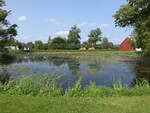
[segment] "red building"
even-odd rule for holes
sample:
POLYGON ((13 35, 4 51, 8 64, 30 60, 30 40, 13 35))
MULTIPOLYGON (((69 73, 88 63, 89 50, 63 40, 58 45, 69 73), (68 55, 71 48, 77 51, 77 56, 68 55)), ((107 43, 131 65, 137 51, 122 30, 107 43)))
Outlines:
POLYGON ((126 39, 125 37, 125 39, 121 44, 119 49, 122 50, 134 50, 134 46, 133 48, 130 40, 128 36, 126 39))

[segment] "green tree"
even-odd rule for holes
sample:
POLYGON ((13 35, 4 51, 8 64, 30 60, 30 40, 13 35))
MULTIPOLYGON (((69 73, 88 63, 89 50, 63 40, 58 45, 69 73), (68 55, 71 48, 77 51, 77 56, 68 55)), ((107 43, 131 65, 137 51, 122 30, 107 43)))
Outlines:
POLYGON ((26 44, 27 48, 33 49, 34 48, 34 44, 31 42, 29 42, 26 44))
POLYGON ((101 37, 102 33, 100 29, 101 28, 97 28, 95 29, 90 31, 89 35, 87 36, 89 37, 88 42, 89 42, 91 46, 96 46, 97 41, 101 41, 101 37))
POLYGON ((68 43, 68 48, 71 49, 79 49, 80 47, 80 38, 81 40, 80 33, 81 32, 80 29, 75 25, 74 25, 69 32, 67 43, 68 43))
POLYGON ((47 44, 49 45, 47 45, 49 50, 51 47, 51 43, 52 41, 51 36, 49 36, 47 44))
POLYGON ((88 48, 89 44, 88 45, 88 41, 84 41, 81 46, 84 47, 88 48))
POLYGON ((135 36, 136 42, 138 47, 142 47, 144 49, 143 53, 146 55, 150 55, 150 37, 150 1, 148 0, 127 0, 127 4, 121 6, 121 8, 112 16, 115 18, 115 22, 116 26, 123 27, 132 26, 137 35, 136 34, 136 38, 135 36))
POLYGON ((43 45, 43 49, 47 50, 48 48, 48 43, 44 43, 43 45))
POLYGON ((101 50, 102 49, 108 49, 109 47, 109 42, 107 37, 106 37, 102 38, 101 50))
POLYGON ((15 24, 11 25, 7 19, 7 18, 10 14, 11 11, 4 10, 1 8, 5 5, 5 1, 4 0, 0 0, 0 52, 2 52, 6 49, 4 49, 7 44, 8 44, 8 40, 11 38, 12 38, 17 35, 17 33, 16 29, 17 25, 15 24))
POLYGON ((51 44, 51 48, 54 49, 65 49, 66 47, 66 39, 62 37, 58 36, 59 37, 55 37, 52 41, 51 44))
POLYGON ((43 42, 41 40, 37 40, 36 42, 35 40, 35 48, 38 49, 43 49, 43 42))
POLYGON ((7 42, 6 46, 17 46, 18 40, 17 40, 13 37, 8 39, 7 38, 7 42))
POLYGON ((108 38, 106 37, 104 37, 101 39, 102 43, 98 45, 97 46, 98 49, 114 49, 114 46, 112 42, 109 42, 108 38))

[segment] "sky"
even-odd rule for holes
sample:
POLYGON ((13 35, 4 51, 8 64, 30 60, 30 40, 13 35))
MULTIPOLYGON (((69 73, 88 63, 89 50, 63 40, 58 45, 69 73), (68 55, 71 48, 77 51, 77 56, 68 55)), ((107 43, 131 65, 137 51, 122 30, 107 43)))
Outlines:
POLYGON ((76 25, 81 29, 81 40, 82 42, 87 40, 88 38, 89 31, 96 28, 100 27, 100 28, 102 32, 102 36, 106 37, 112 42, 116 44, 118 44, 122 42, 124 38, 131 34, 132 31, 131 28, 125 28, 115 27, 114 19, 112 16, 120 7, 120 5, 125 4, 127 0, 6 0, 6 4, 5 8, 11 10, 12 10, 11 14, 8 18, 11 23, 13 24, 17 24, 18 26, 17 31, 18 29, 18 36, 15 38, 23 42, 28 42, 32 41, 33 42, 36 40, 42 40, 43 42, 47 42, 49 35, 53 38, 57 36, 62 36, 66 37, 71 27, 71 26, 76 25))

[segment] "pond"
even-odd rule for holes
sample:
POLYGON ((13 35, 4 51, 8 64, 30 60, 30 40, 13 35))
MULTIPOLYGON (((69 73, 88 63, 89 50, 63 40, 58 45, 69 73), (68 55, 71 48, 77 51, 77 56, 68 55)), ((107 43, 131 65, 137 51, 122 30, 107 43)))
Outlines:
POLYGON ((134 84, 135 80, 139 78, 143 78, 149 80, 150 82, 150 62, 149 58, 140 58, 135 56, 108 54, 101 54, 81 53, 37 53, 33 54, 27 54, 21 57, 18 57, 15 61, 11 62, 6 62, 6 64, 1 63, 0 66, 0 70, 4 69, 4 67, 8 69, 6 70, 11 74, 11 78, 15 79, 21 76, 42 75, 51 75, 55 76, 60 77, 59 83, 61 84, 61 87, 66 88, 73 86, 76 80, 78 80, 81 75, 83 77, 83 81, 82 85, 84 86, 89 85, 91 81, 96 83, 96 85, 101 86, 105 86, 112 87, 114 81, 121 81, 123 85, 124 84, 128 85, 130 88, 134 84))

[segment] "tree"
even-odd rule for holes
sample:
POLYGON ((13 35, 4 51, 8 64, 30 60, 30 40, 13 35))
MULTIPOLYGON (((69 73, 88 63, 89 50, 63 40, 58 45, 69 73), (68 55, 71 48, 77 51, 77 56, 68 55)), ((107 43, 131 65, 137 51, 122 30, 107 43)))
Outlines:
POLYGON ((81 46, 84 47, 88 48, 89 44, 88 45, 88 41, 84 41, 81 46))
POLYGON ((112 42, 109 42, 108 38, 106 37, 102 38, 101 50, 102 49, 113 49, 114 47, 112 42))
POLYGON ((125 27, 132 26, 137 35, 136 34, 136 38, 135 36, 136 42, 138 47, 142 47, 144 49, 143 53, 147 55, 150 55, 150 37, 150 1, 148 0, 127 0, 127 4, 121 6, 121 8, 112 16, 115 18, 115 22, 116 26, 123 27, 125 27))
POLYGON ((96 46, 97 41, 101 41, 101 36, 102 32, 101 32, 100 28, 96 28, 98 29, 91 30, 88 36, 89 37, 88 42, 91 44, 89 45, 96 46))
POLYGON ((51 43, 52 41, 51 36, 49 36, 47 44, 49 45, 47 45, 49 50, 51 47, 51 43))
POLYGON ((109 47, 109 42, 107 37, 106 37, 102 38, 101 50, 102 49, 108 49, 109 47))
POLYGON ((27 48, 33 49, 34 48, 34 44, 31 42, 29 42, 26 44, 27 48))
POLYGON ((16 39, 12 37, 13 38, 7 39, 7 42, 6 46, 16 46, 18 42, 18 40, 16 40, 16 39))
POLYGON ((47 50, 48 48, 48 43, 44 43, 43 45, 43 49, 47 50))
POLYGON ((11 25, 7 19, 7 18, 9 15, 11 11, 4 10, 1 8, 5 5, 5 1, 4 0, 0 0, 0 52, 2 52, 6 49, 4 49, 6 45, 7 44, 9 39, 12 38, 17 35, 17 33, 16 29, 17 25, 15 24, 11 25))
POLYGON ((55 37, 52 41, 51 44, 51 48, 54 49, 65 49, 66 47, 66 39, 62 37, 58 36, 59 37, 55 37))
POLYGON ((103 45, 104 44, 109 42, 107 37, 104 37, 102 40, 103 45))
POLYGON ((43 42, 41 40, 37 40, 36 42, 35 40, 35 48, 38 49, 42 49, 43 47, 43 42))
POLYGON ((68 48, 71 49, 79 49, 80 47, 80 38, 81 40, 80 33, 81 32, 80 29, 75 25, 74 25, 69 32, 67 43, 68 43, 68 48))

